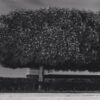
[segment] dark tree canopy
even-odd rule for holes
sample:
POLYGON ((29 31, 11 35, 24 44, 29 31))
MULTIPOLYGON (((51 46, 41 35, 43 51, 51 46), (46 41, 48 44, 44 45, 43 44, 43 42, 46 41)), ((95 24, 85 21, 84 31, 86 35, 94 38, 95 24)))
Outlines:
POLYGON ((16 68, 19 67, 21 68, 26 67, 38 67, 42 65, 47 69, 51 68, 56 69, 64 69, 69 70, 67 69, 78 70, 93 70, 98 69, 100 70, 97 65, 98 65, 99 61, 99 48, 97 48, 99 43, 99 34, 98 29, 99 23, 96 19, 99 15, 93 12, 76 10, 76 9, 56 8, 48 8, 50 9, 45 9, 33 10, 35 11, 28 10, 14 11, 6 15, 2 15, 0 18, 0 62, 6 67, 16 68), (94 66, 90 66, 93 65, 94 63, 94 66))

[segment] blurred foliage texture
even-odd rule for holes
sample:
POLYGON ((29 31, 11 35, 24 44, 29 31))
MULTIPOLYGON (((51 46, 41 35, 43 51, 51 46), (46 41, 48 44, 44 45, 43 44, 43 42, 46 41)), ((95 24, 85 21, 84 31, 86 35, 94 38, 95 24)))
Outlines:
POLYGON ((31 10, 22 10, 18 11, 18 10, 13 11, 6 15, 1 15, 0 18, 0 62, 4 67, 17 68, 23 68, 28 67, 33 68, 31 67, 37 68, 42 65, 46 69, 67 70, 83 70, 96 71, 100 71, 100 50, 99 46, 100 42, 100 26, 99 13, 97 13, 90 11, 79 10, 75 9, 59 8, 47 8, 49 9, 43 8, 45 9, 31 10))

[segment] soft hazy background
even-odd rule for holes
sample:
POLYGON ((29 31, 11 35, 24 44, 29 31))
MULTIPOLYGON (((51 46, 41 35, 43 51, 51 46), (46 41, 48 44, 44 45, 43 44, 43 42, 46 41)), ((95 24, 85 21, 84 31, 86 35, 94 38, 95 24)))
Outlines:
MULTIPOLYGON (((28 9, 36 9, 46 7, 53 7, 51 6, 62 7, 72 8, 83 9, 96 11, 100 10, 100 0, 0 0, 0 15, 3 14, 9 13, 9 11, 11 11, 15 9, 19 9, 23 8, 28 9)), ((0 67, 0 77, 25 77, 27 70, 28 69, 13 69, 3 68, 1 65, 0 67)), ((89 72, 87 71, 83 72, 81 73, 83 74, 89 74, 89 72)), ((72 74, 75 72, 69 72, 71 71, 67 72, 68 74, 72 74)), ((80 74, 77 70, 76 74, 80 74)), ((99 75, 100 74, 98 71, 98 73, 94 73, 97 74, 99 75)), ((61 71, 60 73, 62 73, 61 71)), ((93 74, 92 72, 91 74, 93 74)))

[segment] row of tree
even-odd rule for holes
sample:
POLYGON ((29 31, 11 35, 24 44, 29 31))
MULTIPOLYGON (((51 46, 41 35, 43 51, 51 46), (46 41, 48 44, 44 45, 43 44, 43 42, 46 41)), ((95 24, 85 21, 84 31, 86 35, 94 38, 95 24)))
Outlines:
POLYGON ((6 15, 1 15, 0 18, 0 63, 6 67, 16 68, 19 67, 21 68, 26 67, 33 67, 37 68, 40 66, 44 66, 44 68, 49 69, 58 69, 69 70, 67 69, 76 70, 85 70, 96 71, 100 70, 100 66, 99 62, 100 58, 100 51, 99 47, 100 41, 100 33, 99 35, 100 28, 99 30, 100 24, 100 20, 99 13, 95 13, 90 11, 82 11, 74 9, 58 8, 50 8, 48 9, 41 9, 32 11, 30 10, 13 11, 6 15))
POLYGON ((43 67, 46 69, 67 70, 83 70, 96 71, 100 71, 100 32, 100 16, 99 12, 95 13, 91 11, 84 11, 75 9, 59 8, 47 8, 49 9, 29 10, 13 11, 6 15, 1 15, 0 18, 0 63, 5 67, 16 68, 20 67, 21 68, 29 67, 30 68, 39 68, 40 66, 40 81, 43 81, 42 73, 43 67))

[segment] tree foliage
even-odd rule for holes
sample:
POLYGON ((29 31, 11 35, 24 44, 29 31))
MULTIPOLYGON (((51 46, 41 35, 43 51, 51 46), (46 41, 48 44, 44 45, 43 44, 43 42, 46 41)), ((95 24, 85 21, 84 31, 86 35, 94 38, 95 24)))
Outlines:
POLYGON ((0 18, 0 61, 4 66, 13 68, 22 67, 20 68, 27 67, 38 67, 41 65, 48 69, 50 68, 57 69, 66 69, 66 70, 70 69, 75 70, 82 70, 86 69, 91 70, 92 66, 90 67, 85 67, 93 63, 97 63, 98 59, 99 50, 94 47, 99 44, 99 36, 98 31, 99 21, 96 20, 96 16, 98 16, 96 13, 87 11, 82 11, 74 9, 58 8, 50 8, 48 9, 41 9, 32 11, 30 10, 13 11, 7 15, 2 15, 0 18))

